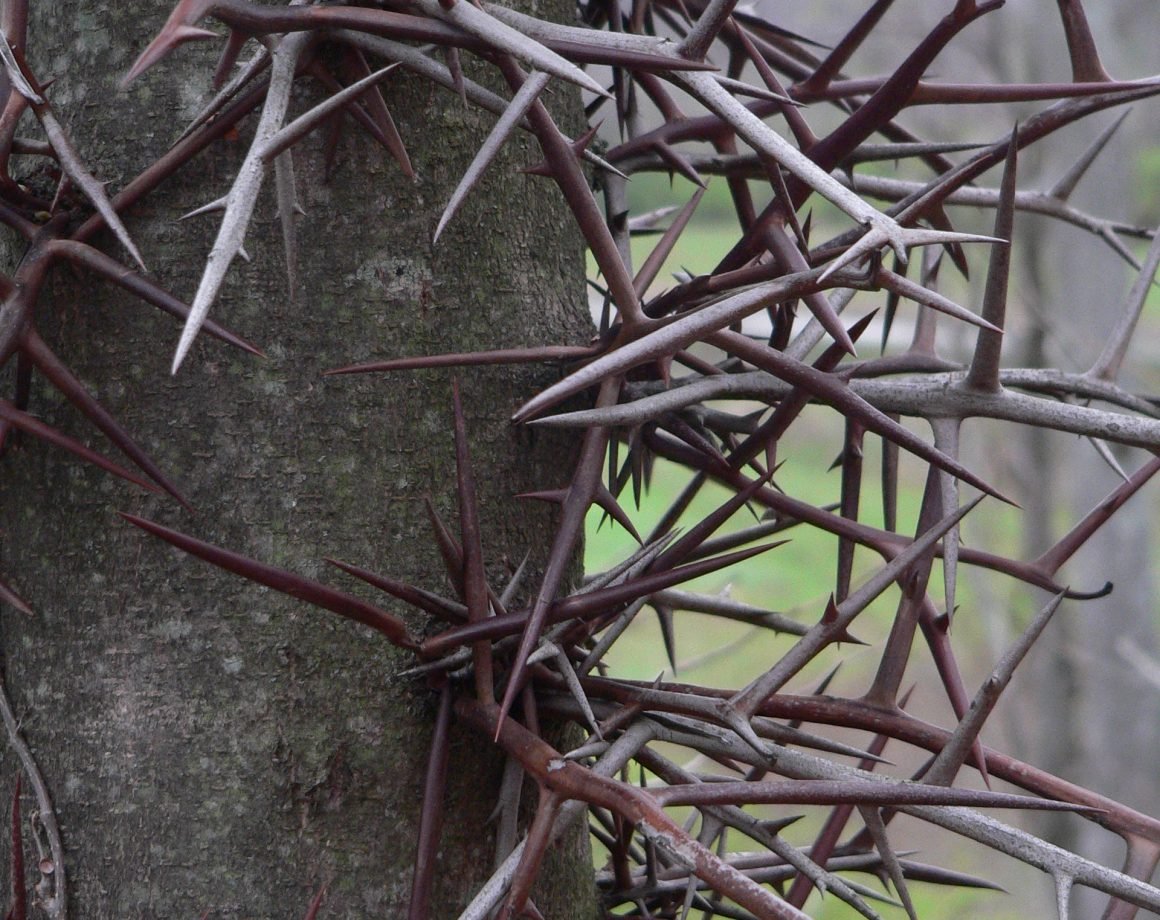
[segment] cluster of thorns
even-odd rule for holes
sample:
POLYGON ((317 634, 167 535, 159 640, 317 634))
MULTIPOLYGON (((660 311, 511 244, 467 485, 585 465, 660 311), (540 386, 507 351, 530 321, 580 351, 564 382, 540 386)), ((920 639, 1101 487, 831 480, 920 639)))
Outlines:
MULTIPOLYGON (((582 445, 568 485, 540 496, 560 503, 559 525, 530 607, 516 609, 520 572, 499 592, 488 584, 463 412, 454 398, 459 533, 434 518, 435 537, 458 596, 448 599, 349 565, 341 568, 429 614, 441 628, 417 637, 398 616, 344 592, 126 514, 130 522, 215 565, 370 626, 417 657, 416 670, 442 689, 418 837, 409 919, 427 918, 453 717, 495 741, 512 761, 497 871, 461 916, 539 916, 529 896, 548 842, 585 818, 610 855, 598 881, 605 908, 618 916, 802 918, 807 895, 819 888, 873 918, 876 893, 849 874, 878 874, 913 918, 909 879, 959 886, 988 883, 899 856, 888 837, 894 815, 911 815, 1034 866, 1054 878, 1062 917, 1075 883, 1109 894, 1108 918, 1160 909, 1160 891, 1147 883, 1160 857, 1160 822, 984 745, 979 733, 1013 672, 1065 597, 1086 597, 1057 583, 1057 570, 1160 468, 1157 405, 1116 383, 1160 257, 1155 233, 1081 212, 1068 203, 1071 192, 1120 122, 1108 126, 1074 168, 1047 192, 1016 187, 1019 151, 1084 117, 1160 93, 1160 79, 1113 80, 1103 67, 1080 0, 1057 0, 1074 79, 1062 84, 947 84, 923 78, 946 45, 1003 2, 958 0, 885 78, 861 79, 843 73, 892 3, 874 1, 832 49, 823 49, 726 0, 588 0, 576 25, 563 25, 472 0, 406 0, 369 6, 182 0, 125 79, 129 82, 188 40, 223 40, 204 20, 226 27, 214 98, 168 152, 111 196, 84 166, 26 57, 27 2, 5 4, 0 126, 0 220, 26 244, 14 273, 0 276, 0 364, 11 365, 12 398, 0 401, 0 442, 16 429, 64 448, 111 473, 184 502, 175 486, 37 333, 37 302, 52 267, 64 260, 183 320, 175 372, 199 331, 256 354, 256 348, 207 318, 272 168, 294 289, 296 201, 292 159, 297 140, 349 114, 410 174, 411 164, 380 87, 398 67, 434 82, 498 119, 444 210, 437 237, 513 132, 531 132, 597 264, 605 314, 593 344, 398 359, 334 371, 341 374, 548 360, 566 366, 561 381, 528 399, 513 421, 578 429, 582 445), (1084 435, 1112 463, 1108 442, 1144 448, 1149 458, 1051 549, 1029 562, 958 545, 958 524, 983 496, 960 505, 960 484, 1006 499, 958 460, 961 422, 982 417, 1084 435), (1088 230, 1136 269, 1137 280, 1097 362, 1084 373, 1001 367, 1014 214, 1042 213, 1088 230), (252 115, 254 137, 228 194, 208 208, 225 212, 196 294, 187 305, 149 276, 119 215, 252 115), (769 670, 736 691, 616 679, 602 666, 606 651, 645 608, 670 632, 676 609, 745 622, 793 637, 769 670), (797 526, 837 537, 835 589, 812 623, 678 586, 779 546, 764 539, 797 526), (972 697, 962 679, 949 637, 959 565, 982 566, 1054 595, 972 697), (838 507, 817 507, 775 487, 778 443, 810 402, 835 409, 846 423, 838 507), (792 680, 839 642, 876 597, 897 586, 897 610, 870 688, 858 698, 787 692, 792 680), (716 270, 652 294, 659 269, 688 226, 711 174, 728 183, 741 232, 716 270), (974 810, 979 807, 1070 809, 1124 837, 1129 857, 1122 872, 1084 859, 974 810), (912 135, 897 119, 910 106, 1041 101, 1043 108, 991 144, 931 143, 912 135), (590 508, 599 507, 640 541, 632 556, 572 592, 566 578, 590 508), (36 419, 27 406, 33 372, 57 389, 138 468, 129 470, 36 419), (621 140, 600 154, 561 131, 539 97, 554 79, 586 92, 590 117, 614 109, 621 140), (904 300, 918 308, 910 346, 879 358, 852 360, 871 314, 849 324, 844 314, 861 291, 885 294, 885 335, 904 300), (688 485, 651 533, 639 537, 618 499, 630 483, 637 494, 658 457, 689 470, 688 485), (920 631, 958 724, 940 729, 904 712, 903 677, 920 631), (676 214, 627 215, 625 180, 649 169, 687 177, 697 190, 676 214), (943 258, 966 275, 965 243, 991 246, 979 314, 938 292, 943 258), (800 849, 751 807, 775 804, 829 809, 816 840, 800 849), (898 460, 905 450, 930 470, 913 534, 897 529, 898 460), (883 442, 884 526, 858 519, 866 436, 883 442), (846 233, 816 244, 799 213, 816 194, 853 221, 846 233), (920 773, 906 781, 874 773, 889 740, 930 752, 920 773), (965 365, 938 354, 937 323, 974 326, 975 350, 965 365), (556 751, 538 732, 540 716, 576 721, 588 737, 573 751, 556 751), (12 179, 13 160, 46 163, 57 188, 45 198, 12 179), (993 209, 991 237, 955 232, 948 208, 993 209), (518 843, 513 821, 522 776, 540 788, 534 819, 518 843), (328 88, 327 100, 289 119, 294 83, 308 77, 328 88), (913 181, 856 175, 856 165, 885 158, 915 164, 913 181), (1026 795, 955 788, 962 767, 1012 783, 1026 795), (495 68, 511 90, 507 98, 465 75, 464 52, 495 68), (700 520, 685 512, 707 484, 726 485, 730 498, 700 520), (872 733, 865 748, 826 739, 809 730, 819 723, 872 733), (825 103, 843 117, 827 135, 813 133, 804 105, 825 103), (627 240, 638 231, 656 236, 649 257, 634 272, 627 240), (111 229, 138 270, 92 244, 101 228, 111 229), (881 568, 851 584, 855 547, 881 558, 881 568), (579 392, 594 393, 592 409, 548 416, 547 411, 579 392), (342 86, 321 48, 337 49, 358 79, 342 86), (722 526, 747 505, 764 513, 739 531, 722 526), (931 443, 900 424, 903 415, 930 422, 931 443), (742 321, 766 314, 770 335, 745 335, 742 321), (929 585, 935 558, 942 559, 941 605, 929 585), (30 110, 44 139, 18 136, 30 110), (643 97, 660 113, 659 125, 641 123, 643 97), (1154 240, 1141 263, 1126 238, 1154 240), (992 167, 1002 172, 996 187, 977 184, 992 167), (682 825, 666 810, 680 805, 694 816, 682 825)), ((43 832, 57 870, 40 897, 51 915, 64 916, 67 894, 60 837, 49 821, 43 832)), ((28 611, 14 587, 0 581, 0 600, 28 611)), ((34 790, 51 817, 46 791, 28 760, 34 790)), ((11 916, 26 916, 22 892, 11 916)))

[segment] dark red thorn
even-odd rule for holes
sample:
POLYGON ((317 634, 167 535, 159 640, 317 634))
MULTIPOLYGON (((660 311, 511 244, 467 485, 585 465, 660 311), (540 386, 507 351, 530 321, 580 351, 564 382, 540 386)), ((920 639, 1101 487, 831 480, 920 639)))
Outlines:
POLYGON ((1036 569, 1053 576, 1066 561, 1121 507, 1160 470, 1160 456, 1154 456, 1104 498, 1065 535, 1053 546, 1040 556, 1032 565, 1036 569))
POLYGON ((653 149, 663 162, 671 169, 701 189, 708 188, 704 180, 684 155, 679 151, 663 141, 658 141, 653 144, 653 149))
MULTIPOLYGON (((935 551, 932 544, 927 551, 913 561, 896 579, 902 594, 874 679, 864 698, 868 702, 888 709, 894 707, 914 643, 913 639, 924 604, 935 551)), ((928 471, 915 534, 916 541, 938 526, 944 515, 939 472, 932 465, 928 471)))
POLYGON ((672 673, 676 675, 678 671, 676 641, 672 608, 657 604, 653 605, 656 614, 666 655, 672 673))
MULTIPOLYGON (((884 435, 881 439, 882 447, 881 472, 881 481, 883 516, 883 530, 890 532, 897 532, 898 485, 900 450, 899 445, 884 435)), ((896 424, 900 423, 900 416, 896 414, 888 415, 896 424)))
MULTIPOLYGON (((385 145, 396 161, 405 175, 410 179, 415 179, 415 173, 404 143, 394 120, 389 111, 380 86, 376 84, 360 96, 371 118, 377 126, 385 141, 385 145)), ((361 50, 355 47, 349 47, 347 57, 348 64, 352 69, 352 82, 368 77, 372 72, 361 50)))
POLYGON ((839 76, 842 69, 872 31, 892 4, 894 0, 877 0, 843 37, 824 60, 818 65, 814 71, 801 85, 816 91, 824 89, 835 78, 839 76))
POLYGON ((547 346, 532 348, 500 349, 491 351, 408 357, 341 367, 324 371, 323 376, 446 367, 534 363, 544 361, 561 361, 580 360, 598 355, 603 346, 592 346, 547 346))
MULTIPOLYGON (((841 496, 840 515, 858 521, 863 468, 862 440, 865 430, 856 420, 846 419, 846 441, 841 460, 841 496)), ((838 604, 845 600, 849 593, 856 543, 845 536, 839 537, 835 594, 838 604)))
POLYGON ((458 597, 463 600, 465 595, 462 575, 463 569, 462 550, 438 514, 430 497, 425 495, 424 500, 429 519, 432 525, 437 545, 441 554, 449 580, 458 597))
MULTIPOLYGON (((970 701, 949 637, 949 618, 946 614, 938 615, 929 599, 925 599, 920 612, 919 623, 956 719, 961 721, 969 711, 970 701)), ((976 737, 971 747, 971 759, 974 766, 978 769, 985 784, 990 788, 990 776, 981 739, 976 737)))
MULTIPOLYGON (((765 58, 756 47, 744 28, 737 27, 736 33, 750 60, 754 65, 766 86, 774 93, 783 98, 789 99, 788 93, 765 58)), ((780 104, 780 110, 800 149, 807 153, 818 139, 795 104, 780 104)))
POLYGON ((638 544, 643 542, 632 521, 620 506, 616 499, 603 483, 598 483, 593 501, 634 538, 638 544))
POLYGON ((20 800, 22 787, 21 776, 17 773, 12 800, 11 833, 11 868, 12 906, 8 916, 13 920, 27 920, 27 897, 24 858, 21 806, 20 800))
POLYGON ((181 0, 174 8, 159 34, 152 41, 134 63, 121 82, 122 89, 165 57, 180 45, 191 40, 218 38, 216 34, 202 29, 194 28, 194 24, 206 14, 212 4, 212 0, 181 0))
MULTIPOLYGON (((617 308, 625 324, 638 325, 645 320, 641 304, 611 231, 593 197, 577 154, 557 126, 542 101, 537 100, 527 109, 527 118, 550 168, 552 177, 563 194, 577 225, 588 244, 593 257, 605 279, 617 308)), ((498 63, 512 89, 517 90, 523 85, 525 78, 522 70, 511 58, 505 57, 498 63)))
POLYGON ((194 510, 160 469, 113 417, 84 388, 80 382, 46 345, 33 328, 27 328, 20 343, 24 351, 38 370, 127 456, 152 479, 189 511, 194 510))
MULTIPOLYGON (((807 295, 802 298, 807 307, 834 341, 852 355, 856 355, 856 349, 841 319, 823 292, 818 291, 807 295)), ((791 272, 807 271, 810 265, 793 240, 788 237, 780 226, 770 226, 767 232, 758 233, 762 242, 780 264, 791 272)))
POLYGON ((703 196, 705 190, 703 186, 697 189, 654 247, 637 273, 633 283, 638 295, 643 297, 659 272, 665 260, 671 253, 676 243, 687 226, 703 196))
POLYGON ((117 512, 128 522, 188 553, 227 571, 368 626, 383 634, 388 640, 402 648, 412 649, 417 647, 417 642, 408 633, 405 625, 400 619, 362 600, 283 569, 265 564, 251 558, 202 541, 135 515, 117 512))
POLYGON ((304 917, 304 920, 316 920, 319 914, 321 906, 323 902, 329 886, 329 882, 323 884, 313 898, 308 906, 307 912, 304 917))
POLYGON ((533 885, 539 874, 543 858, 549 851, 553 825, 563 801, 559 795, 542 786, 534 818, 528 832, 522 856, 513 876, 509 896, 499 914, 501 920, 512 920, 525 915, 528 899, 533 885))
MULTIPOLYGON (((128 269, 121 263, 87 244, 71 240, 57 239, 47 245, 49 252, 58 254, 74 264, 83 266, 178 319, 185 320, 189 314, 189 306, 146 277, 128 269)), ((259 357, 265 356, 257 347, 222 327, 211 319, 207 319, 203 326, 204 331, 224 342, 259 357)))
POLYGON ((660 419, 659 426, 695 449, 700 451, 710 457, 712 462, 725 466, 728 462, 716 445, 707 434, 696 428, 679 415, 672 414, 660 419))
POLYGON ((5 400, 0 400, 0 419, 12 426, 24 431, 49 443, 69 451, 82 460, 151 492, 158 493, 162 491, 158 486, 113 462, 82 444, 36 418, 17 409, 5 400))
MULTIPOLYGON (((462 577, 469 622, 484 621, 489 616, 487 580, 484 567, 481 532, 478 511, 478 503, 458 380, 452 380, 452 393, 457 484, 462 545, 462 577)), ((494 704, 494 672, 490 643, 480 642, 473 646, 474 673, 478 699, 485 704, 494 704)))
POLYGON ((464 608, 444 600, 433 593, 350 564, 327 557, 324 561, 400 600, 454 625, 458 625, 468 621, 464 608))
POLYGON ((449 737, 452 706, 451 685, 446 683, 442 688, 425 775, 415 853, 415 864, 407 920, 428 920, 430 913, 430 894, 435 872, 443 819, 445 793, 450 751, 449 737))
POLYGON ((444 46, 444 51, 446 64, 451 75, 454 89, 463 104, 467 106, 466 87, 459 49, 452 46, 444 46))

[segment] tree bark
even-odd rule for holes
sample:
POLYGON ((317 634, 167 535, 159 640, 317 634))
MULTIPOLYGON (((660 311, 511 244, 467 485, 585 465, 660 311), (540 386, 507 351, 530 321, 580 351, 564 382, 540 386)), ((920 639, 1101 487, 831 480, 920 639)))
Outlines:
MULTIPOLYGON (((272 192, 265 192, 246 242, 252 263, 236 263, 212 316, 265 349, 258 360, 203 337, 176 379, 168 374, 178 326, 92 276, 57 268, 36 322, 48 343, 175 479, 197 513, 123 485, 32 440, 9 452, 0 479, 0 567, 35 607, 35 617, 2 613, 6 682, 24 733, 50 785, 65 842, 73 917, 300 917, 321 885, 330 885, 321 918, 402 917, 409 894, 415 825, 436 697, 420 682, 397 675, 413 661, 367 630, 205 566, 121 523, 113 509, 139 513, 223 546, 357 592, 320 560, 330 555, 451 595, 423 506, 428 494, 447 523, 456 526, 449 372, 323 378, 323 369, 373 358, 585 339, 582 250, 562 203, 547 181, 516 173, 539 158, 522 140, 496 166, 435 247, 430 242, 441 209, 491 121, 442 90, 400 73, 384 90, 418 174, 413 182, 346 118, 331 175, 325 176, 325 129, 298 146, 294 160, 305 217, 300 221, 300 284, 291 302, 272 192)), ((190 45, 124 92, 115 83, 165 19, 171 3, 101 4, 76 1, 34 5, 28 60, 42 81, 55 77, 50 99, 93 171, 115 190, 167 147, 210 94, 213 51, 190 45)), ((495 582, 531 548, 534 570, 548 542, 552 511, 512 500, 513 493, 560 485, 571 461, 571 442, 512 428, 507 416, 552 371, 499 368, 460 375, 482 503, 485 555, 495 582)), ((248 141, 252 118, 237 140, 223 140, 126 216, 152 274, 180 297, 190 298, 218 223, 215 215, 177 225, 175 218, 224 194, 248 141)), ((482 738, 453 735, 447 808, 432 917, 453 917, 493 864, 489 811, 502 766, 482 738)), ((587 844, 574 837, 537 901, 548 918, 592 916, 587 844)), ((107 452, 113 451, 57 393, 38 384, 31 410, 107 452)), ((578 100, 558 89, 555 101, 575 118, 578 100)), ((3 777, 19 768, 5 751, 3 777)))

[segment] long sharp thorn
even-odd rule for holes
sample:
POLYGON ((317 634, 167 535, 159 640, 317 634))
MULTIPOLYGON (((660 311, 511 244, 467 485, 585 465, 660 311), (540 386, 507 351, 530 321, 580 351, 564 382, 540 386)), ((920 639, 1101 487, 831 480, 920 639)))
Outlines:
POLYGON ((844 381, 787 358, 782 354, 754 343, 739 334, 722 331, 705 336, 707 340, 802 388, 821 401, 840 409, 848 417, 856 419, 869 430, 889 437, 901 446, 942 470, 954 475, 978 489, 1006 501, 1002 495, 956 460, 946 456, 855 395, 844 381))
POLYGON ((756 495, 758 491, 768 484, 774 472, 770 470, 730 496, 719 506, 701 520, 667 549, 652 565, 653 571, 661 571, 678 565, 688 559, 705 541, 742 507, 756 495))
POLYGON ((192 510, 192 506, 186 501, 176 487, 112 415, 94 399, 67 367, 47 346, 32 328, 25 331, 22 344, 24 351, 39 371, 128 457, 153 480, 188 510, 192 510))
POLYGON ((545 640, 543 644, 551 653, 557 663, 557 669, 564 680, 569 692, 583 713, 584 717, 592 731, 597 737, 604 739, 598 722, 570 659, 565 651, 555 644, 545 640))
POLYGON ((122 89, 180 45, 191 40, 206 39, 216 39, 220 36, 206 30, 195 28, 194 24, 206 14, 212 4, 212 0, 180 0, 171 13, 161 31, 136 60, 121 82, 122 89))
POLYGON ((227 206, 216 239, 207 257, 201 280, 190 307, 190 311, 174 354, 172 374, 180 368, 218 295, 230 265, 241 249, 266 171, 260 152, 264 144, 278 129, 282 123, 289 104, 297 62, 308 38, 303 32, 283 37, 274 51, 269 88, 254 138, 227 197, 227 206))
MULTIPOLYGON (((187 319, 189 312, 188 306, 149 278, 132 271, 127 271, 123 264, 89 245, 71 240, 58 239, 51 243, 52 250, 72 262, 94 271, 105 279, 123 288, 146 302, 179 319, 187 319)), ((210 335, 226 343, 261 358, 263 353, 255 346, 211 320, 206 320, 204 330, 210 335)))
POLYGON ((186 552, 209 563, 280 592, 323 608, 373 628, 401 647, 414 648, 416 644, 401 620, 362 600, 283 569, 265 564, 251 558, 202 541, 143 518, 122 512, 117 513, 128 522, 186 552))
POLYGON ((415 864, 407 920, 428 920, 430 913, 430 895, 436 871, 444 808, 444 799, 449 762, 452 701, 452 689, 449 683, 442 688, 428 759, 421 802, 419 828, 416 837, 415 864))
POLYGON ((463 600, 464 595, 462 550, 437 512, 430 497, 425 497, 425 505, 438 547, 450 582, 457 595, 463 600))
POLYGON ((27 920, 27 896, 24 860, 24 848, 22 828, 21 801, 22 784, 21 776, 17 773, 12 800, 11 831, 11 865, 12 905, 9 917, 13 920, 27 920))
POLYGON ((1103 439, 1089 436, 1086 439, 1101 460, 1124 482, 1128 482, 1130 478, 1111 450, 1107 442, 1103 439))
POLYGON ((678 673, 676 639, 675 635, 673 613, 672 608, 659 604, 654 603, 653 608, 656 614, 667 659, 674 675, 678 673))
POLYGON ((754 713, 765 699, 775 692, 812 659, 821 648, 833 641, 834 637, 844 635, 849 624, 876 598, 900 577, 903 572, 919 559, 923 558, 943 535, 979 504, 984 496, 979 496, 971 502, 961 507, 915 538, 913 542, 876 572, 840 605, 835 605, 831 597, 824 620, 812 629, 771 669, 733 696, 732 701, 743 713, 754 713))
POLYGON ((323 903, 329 887, 329 883, 324 883, 319 889, 312 899, 304 916, 304 920, 317 920, 323 903))
POLYGON ((603 483, 598 483, 593 499, 594 503, 602 509, 639 543, 643 542, 631 519, 619 504, 616 499, 603 483))
POLYGON ((264 162, 270 162, 320 125, 339 110, 352 103, 383 79, 400 65, 397 61, 376 71, 335 93, 276 132, 261 147, 258 154, 264 162))
POLYGON ((220 90, 226 83, 231 73, 237 65, 242 49, 252 36, 239 30, 230 30, 227 39, 215 68, 211 84, 215 90, 220 90))
POLYGON ((159 486, 114 463, 95 451, 32 416, 17 409, 5 400, 0 400, 0 419, 47 442, 69 451, 82 460, 149 491, 156 492, 162 491, 159 486))
POLYGON ((990 675, 983 683, 955 731, 934 760, 924 777, 924 782, 951 786, 958 771, 970 752, 976 748, 976 739, 1017 668, 1059 608, 1064 596, 1061 592, 1055 596, 1038 614, 1003 656, 990 675))
MULTIPOLYGON (((889 438, 881 437, 882 451, 881 469, 883 516, 883 529, 889 532, 897 531, 899 458, 900 449, 898 444, 889 438)), ((897 414, 888 416, 896 423, 901 419, 897 414)))
POLYGON ((892 4, 894 0, 877 0, 874 4, 866 11, 804 82, 812 88, 824 88, 835 78, 872 31, 892 4))
POLYGON ((783 545, 784 541, 764 545, 688 564, 671 570, 644 575, 618 584, 582 594, 575 594, 551 604, 540 615, 534 607, 532 613, 518 612, 490 618, 486 621, 453 628, 431 637, 422 644, 424 654, 438 655, 458 646, 485 638, 494 639, 521 632, 525 638, 532 628, 533 619, 540 633, 546 624, 596 616, 622 604, 627 604, 679 583, 717 571, 783 545))
POLYGON ((1111 82, 1112 78, 1103 65, 1082 4, 1082 0, 1057 0, 1061 18, 1065 33, 1071 64, 1073 81, 1079 83, 1088 83, 1111 82))
POLYGON ((467 612, 465 606, 444 599, 435 594, 338 560, 325 558, 327 563, 389 594, 394 597, 452 624, 460 624, 467 621, 467 612))
POLYGON ((941 312, 995 334, 1001 334, 1002 330, 997 326, 927 287, 918 284, 900 275, 885 269, 879 269, 874 279, 894 295, 904 296, 922 305, 941 312))
MULTIPOLYGON (((593 197, 586 177, 570 145, 541 101, 534 99, 527 111, 528 119, 549 165, 553 177, 560 189, 604 276, 616 307, 627 322, 638 323, 643 320, 643 312, 629 272, 624 263, 611 232, 593 197)), ((520 68, 509 60, 500 62, 510 85, 521 88, 526 79, 520 68)))
MULTIPOLYGON (((363 95, 362 101, 372 121, 378 128, 385 141, 385 145, 407 178, 414 180, 416 175, 404 142, 385 100, 381 87, 375 85, 363 95)), ((361 79, 371 75, 371 70, 361 50, 352 46, 349 60, 353 62, 357 76, 361 79)))
POLYGON ((1068 201, 1076 186, 1128 116, 1132 110, 1126 108, 1092 143, 1084 152, 1077 161, 1051 188, 1046 194, 1062 202, 1068 201))
POLYGON ((416 5, 428 16, 448 21, 483 40, 486 44, 497 51, 511 55, 542 71, 577 85, 600 96, 608 95, 601 85, 577 66, 533 39, 468 2, 457 2, 448 10, 437 0, 417 0, 416 5))
POLYGON ((40 109, 34 106, 45 132, 57 153, 60 164, 97 210, 107 225, 143 271, 148 271, 140 253, 105 192, 103 185, 87 170, 72 145, 71 141, 46 105, 40 109))
POLYGON ((703 186, 695 190, 692 196, 651 251, 633 280, 634 287, 638 295, 643 297, 659 272, 664 262, 668 257, 691 219, 706 190, 703 186))
MULTIPOLYGON (((1004 328, 1011 256, 1011 242, 992 248, 982 311, 983 319, 999 329, 1004 328)), ((975 351, 963 386, 970 389, 997 393, 1000 387, 998 377, 1003 337, 1000 333, 981 330, 978 334, 975 351)), ((1018 127, 1011 131, 1001 189, 1000 202, 995 219, 995 234, 1002 239, 1011 241, 1014 222, 1014 201, 1018 144, 1018 127)))
POLYGON ((33 609, 4 581, 0 579, 0 601, 8 604, 26 615, 30 616, 34 614, 33 609))
POLYGON ((146 270, 141 256, 119 216, 105 193, 103 185, 87 169, 66 132, 57 119, 42 92, 36 88, 36 80, 27 73, 5 38, 0 37, 0 53, 11 85, 27 99, 42 127, 62 169, 95 207, 104 221, 142 269, 146 270))
POLYGON ((898 895, 910 920, 918 920, 918 918, 901 865, 889 842, 885 824, 878 809, 873 807, 861 807, 859 811, 873 839, 898 895))
MULTIPOLYGON (((489 616, 487 583, 484 566, 477 497, 458 379, 452 381, 455 453, 462 547, 464 599, 467 606, 469 621, 476 622, 485 619, 489 616)), ((473 655, 477 693, 482 703, 494 704, 494 673, 490 644, 484 640, 473 645, 473 655)))
MULTIPOLYGON (((957 568, 960 539, 959 527, 955 526, 947 533, 943 541, 943 566, 945 611, 949 621, 954 617, 957 580, 957 568)), ((930 422, 934 436, 935 447, 954 459, 959 459, 959 440, 961 419, 932 418, 930 422)), ((944 473, 939 473, 939 484, 942 500, 942 509, 944 513, 958 506, 959 492, 956 479, 944 473)))
MULTIPOLYGON (((862 426, 852 419, 846 419, 846 442, 841 458, 841 516, 858 521, 863 469, 863 456, 862 443, 864 432, 862 426)), ((848 596, 856 544, 852 539, 841 537, 838 545, 835 599, 839 603, 848 596)))
POLYGON ((1160 456, 1153 456, 1125 482, 1115 488, 1065 535, 1033 563, 1035 569, 1054 575, 1059 569, 1119 508, 1160 470, 1160 456))
POLYGON ((296 300, 298 284, 298 250, 297 219, 299 210, 292 151, 286 150, 275 159, 275 177, 276 195, 278 202, 278 215, 282 231, 288 298, 289 303, 293 306, 296 300))
MULTIPOLYGON (((607 430, 593 428, 586 433, 581 452, 549 556, 542 582, 526 624, 514 659, 497 722, 496 738, 502 729, 505 717, 524 682, 527 659, 538 643, 551 605, 562 582, 577 541, 582 534, 585 516, 599 485, 608 437, 607 430)), ((597 407, 612 404, 617 400, 620 388, 620 379, 611 378, 602 384, 596 403, 597 407)))

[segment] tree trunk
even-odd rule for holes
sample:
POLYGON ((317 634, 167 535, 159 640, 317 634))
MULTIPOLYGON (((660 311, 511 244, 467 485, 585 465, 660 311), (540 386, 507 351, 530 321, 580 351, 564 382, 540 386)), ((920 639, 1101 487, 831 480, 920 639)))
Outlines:
MULTIPOLYGON (((422 682, 397 676, 414 661, 367 630, 205 566, 122 523, 113 509, 139 513, 228 548, 359 592, 321 561, 331 555, 451 595, 424 508, 425 495, 456 528, 449 372, 323 378, 323 369, 373 358, 585 339, 582 250, 561 202, 546 181, 515 173, 539 158, 526 142, 516 142, 435 246, 430 242, 441 209, 491 121, 444 91, 400 73, 383 88, 416 169, 414 182, 347 118, 332 173, 324 177, 325 129, 296 148, 297 185, 306 215, 300 222, 299 286, 290 300, 273 193, 264 193, 246 243, 253 263, 236 263, 212 316, 265 349, 260 360, 203 337, 176 379, 168 375, 178 329, 172 320, 86 274, 58 268, 36 321, 45 339, 175 480, 197 513, 121 484, 33 440, 8 453, 0 483, 2 571, 35 606, 34 617, 3 611, 4 669, 15 710, 52 792, 66 848, 73 917, 301 917, 315 891, 329 884, 322 918, 400 917, 408 900, 418 810, 435 698, 422 682)), ((164 20, 171 3, 120 4, 35 3, 27 57, 42 82, 55 77, 50 100, 91 168, 114 191, 166 148, 209 96, 214 52, 192 44, 124 92, 115 84, 164 20)), ((487 562, 495 583, 531 549, 534 563, 548 542, 551 510, 513 501, 513 493, 561 484, 572 444, 511 427, 509 412, 551 372, 502 368, 461 374, 469 431, 477 468, 504 473, 479 477, 487 562)), ((221 141, 126 217, 153 275, 179 297, 190 298, 218 223, 215 215, 176 225, 176 217, 225 194, 249 138, 251 118, 238 139, 221 141)), ((492 867, 492 830, 486 823, 502 766, 482 738, 455 734, 433 917, 452 917, 492 867)), ((573 839, 537 900, 549 918, 591 917, 590 868, 583 842, 573 839)), ((31 410, 110 453, 104 441, 54 390, 37 385, 31 410)), ((555 101, 575 114, 578 101, 558 89, 555 101)), ((4 777, 19 770, 6 751, 4 777)))

